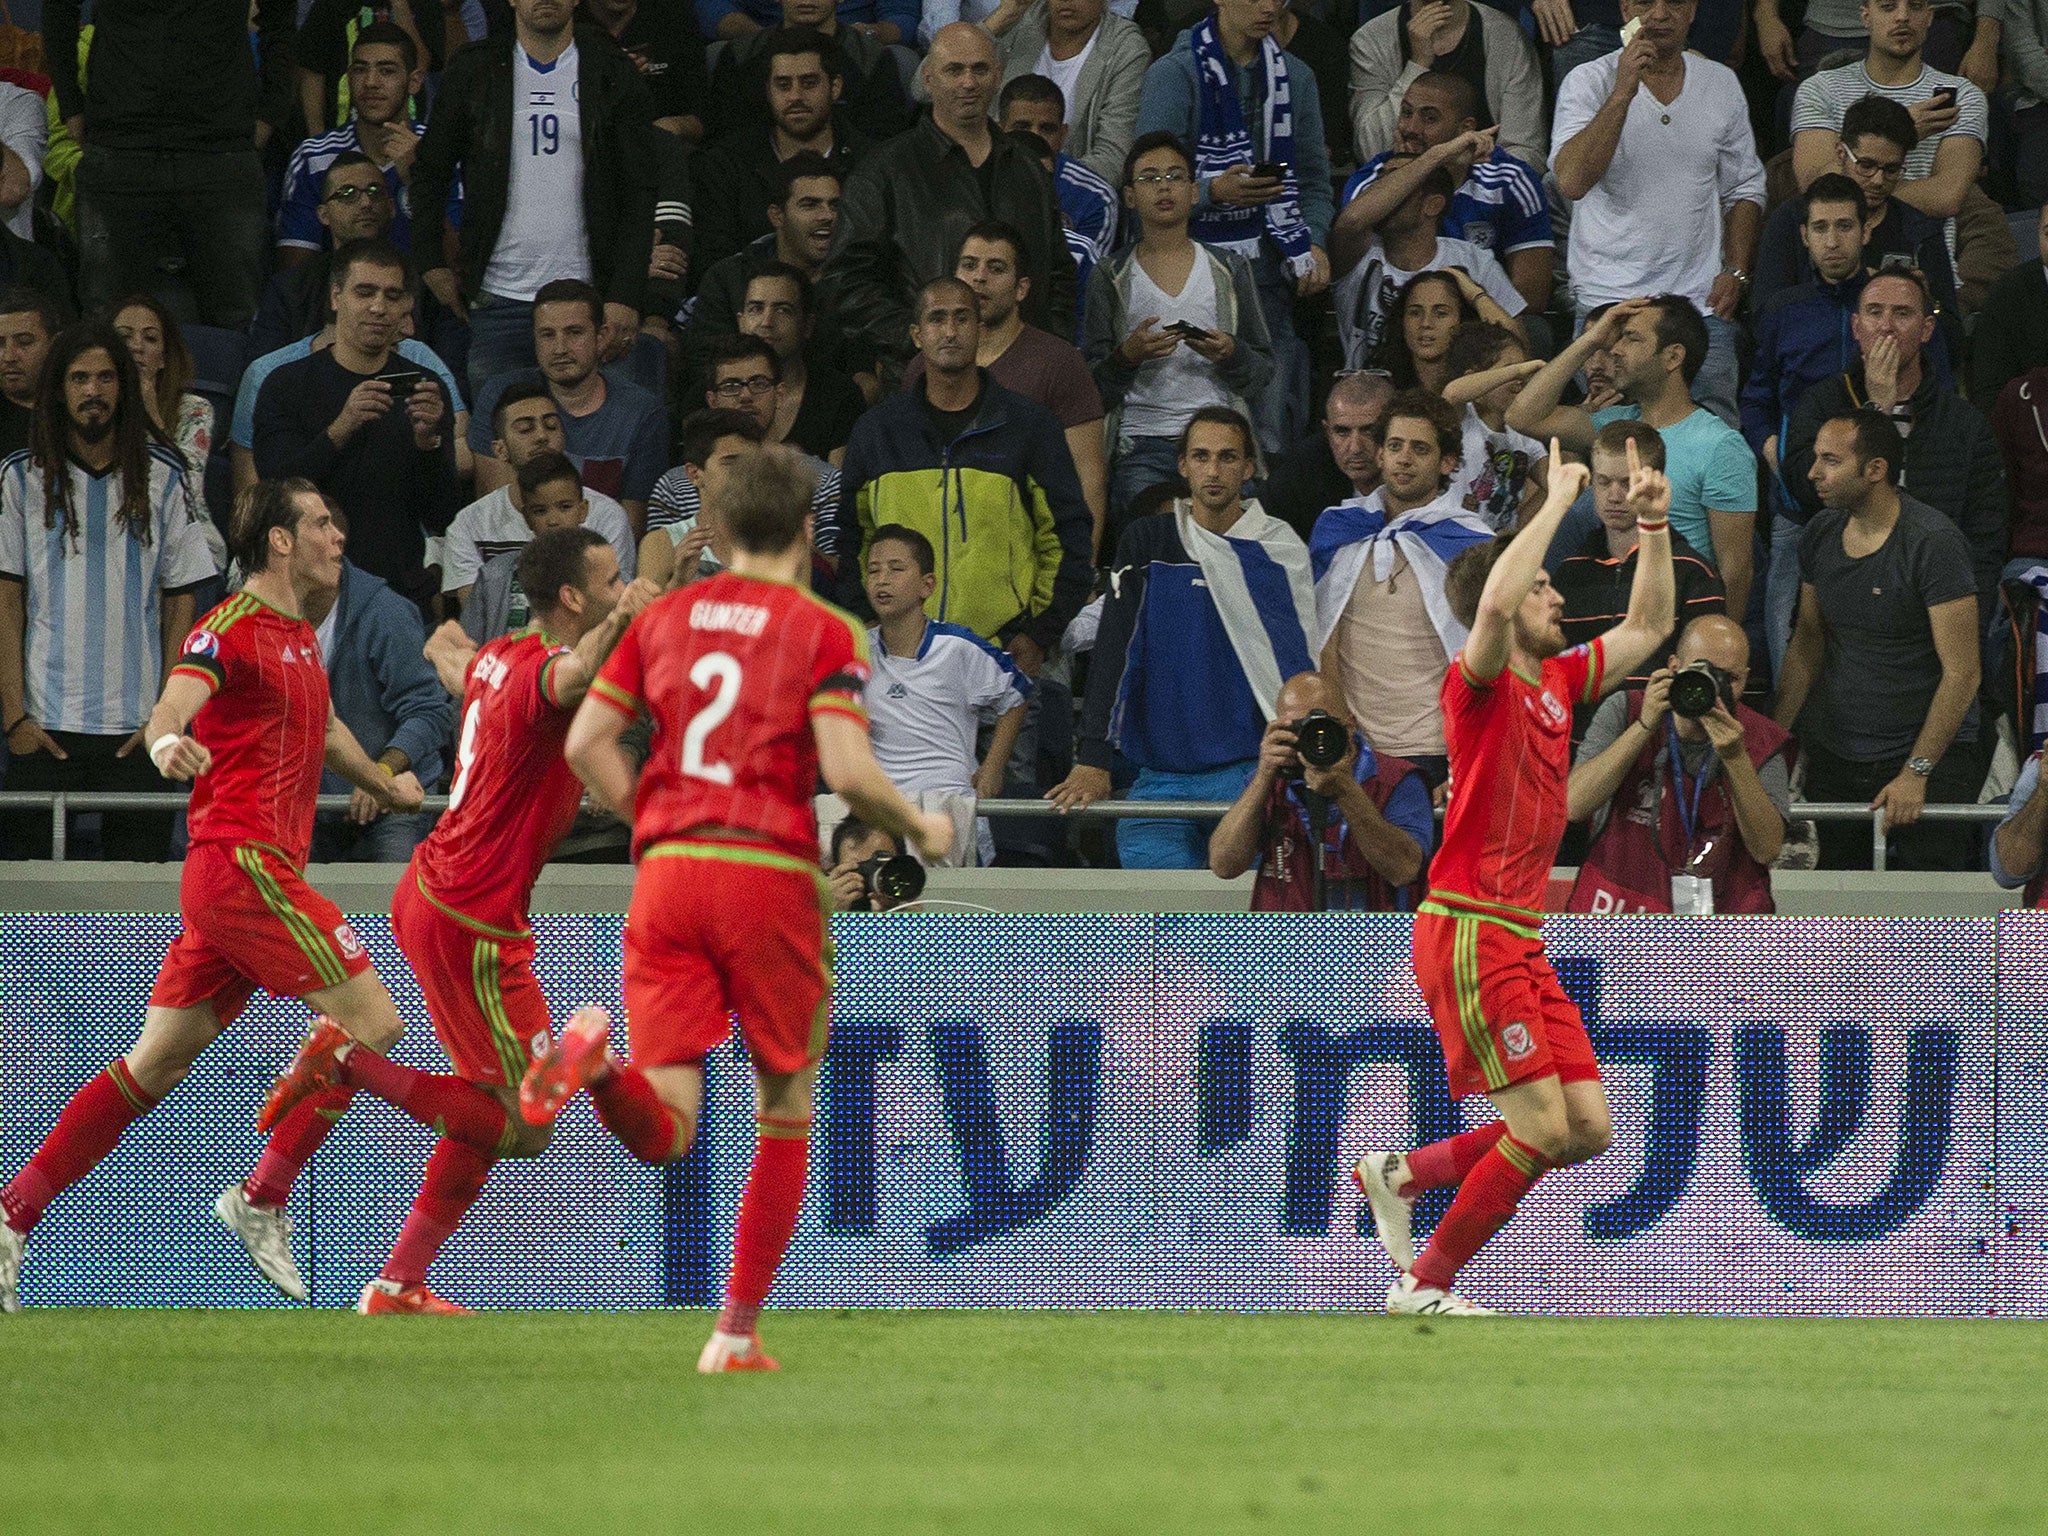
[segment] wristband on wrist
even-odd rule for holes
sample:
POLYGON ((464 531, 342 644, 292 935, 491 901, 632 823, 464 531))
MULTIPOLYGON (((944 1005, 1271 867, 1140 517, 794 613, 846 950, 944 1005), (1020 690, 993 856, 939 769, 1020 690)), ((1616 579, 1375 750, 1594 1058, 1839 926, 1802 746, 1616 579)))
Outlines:
POLYGON ((396 770, 389 764, 384 762, 380 759, 376 764, 387 777, 395 778, 396 770))
POLYGON ((31 717, 28 713, 24 713, 13 721, 5 726, 4 734, 9 735, 22 724, 27 722, 31 717))
POLYGON ((1652 522, 1639 519, 1637 527, 1639 532, 1663 532, 1668 530, 1670 520, 1666 518, 1652 522))
POLYGON ((166 772, 165 765, 166 758, 175 750, 181 738, 177 732, 167 732, 156 739, 149 747, 149 756, 161 774, 166 772))

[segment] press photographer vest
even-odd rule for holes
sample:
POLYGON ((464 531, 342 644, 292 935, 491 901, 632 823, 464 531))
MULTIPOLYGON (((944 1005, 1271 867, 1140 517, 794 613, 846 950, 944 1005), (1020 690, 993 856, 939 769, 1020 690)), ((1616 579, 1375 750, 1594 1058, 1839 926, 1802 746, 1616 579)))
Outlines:
MULTIPOLYGON (((1290 782, 1285 777, 1276 782, 1265 810, 1261 855, 1250 911, 1312 911, 1314 881, 1313 840, 1306 812, 1289 794, 1290 782)), ((1397 896, 1406 891, 1411 909, 1422 893, 1421 874, 1411 886, 1396 888, 1386 882, 1346 835, 1346 822, 1333 804, 1325 830, 1326 893, 1332 910, 1397 911, 1397 896), (1338 902, 1334 896, 1344 886, 1357 901, 1338 902)), ((1389 799, 1404 780, 1419 770, 1404 759, 1379 755, 1376 774, 1360 783, 1376 808, 1383 812, 1389 799)))
MULTIPOLYGON (((1606 825, 1588 850, 1566 908, 1573 912, 1670 913, 1670 879, 1688 868, 1689 849, 1667 771, 1668 736, 1661 730, 1638 756, 1613 796, 1606 825)), ((1698 872, 1712 879, 1716 913, 1774 913, 1769 870, 1751 856, 1741 839, 1724 775, 1716 772, 1700 799, 1695 844, 1711 839, 1713 845, 1698 872)), ((1737 714, 1745 729, 1745 750, 1756 767, 1783 753, 1789 770, 1796 746, 1789 734, 1762 715, 1738 703, 1737 714)), ((1626 696, 1628 724, 1640 717, 1644 691, 1632 688, 1626 696)))

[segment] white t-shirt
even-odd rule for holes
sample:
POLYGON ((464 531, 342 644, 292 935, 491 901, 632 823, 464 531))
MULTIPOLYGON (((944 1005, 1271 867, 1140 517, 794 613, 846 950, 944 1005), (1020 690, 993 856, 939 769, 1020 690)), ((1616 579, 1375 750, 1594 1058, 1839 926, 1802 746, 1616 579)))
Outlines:
MULTIPOLYGON (((1765 176, 1756 152, 1746 102, 1732 70, 1688 52, 1681 92, 1667 107, 1645 86, 1638 86, 1608 171, 1573 209, 1567 262, 1575 301, 1583 308, 1659 293, 1682 293, 1703 310, 1722 265, 1722 223, 1725 210, 1738 200, 1765 204, 1765 176)), ((1559 88, 1552 137, 1559 149, 1592 122, 1613 89, 1619 58, 1617 51, 1575 68, 1559 88)))
MULTIPOLYGON (((1363 258, 1336 284, 1335 299, 1346 368, 1362 368, 1388 329, 1399 321, 1389 312, 1406 283, 1418 273, 1392 267, 1376 236, 1363 258)), ((1464 239, 1438 237, 1435 254, 1419 272, 1459 268, 1472 278, 1509 316, 1520 315, 1528 306, 1491 250, 1464 239)))
MULTIPOLYGON (((452 521, 443 542, 442 569, 443 592, 451 592, 474 585, 484 563, 500 553, 523 548, 534 537, 523 517, 513 506, 510 486, 500 488, 463 508, 452 521)), ((587 511, 585 526, 605 538, 617 554, 622 575, 629 580, 635 574, 637 553, 628 520, 620 504, 601 492, 584 489, 587 511)))
POLYGON ((43 99, 33 91, 11 83, 0 83, 0 144, 13 151, 22 159, 29 176, 29 194, 5 221, 9 230, 23 240, 34 240, 33 215, 36 192, 45 177, 43 163, 47 148, 47 112, 43 99))
POLYGON ((1498 432, 1489 429, 1470 403, 1464 410, 1461 459, 1449 482, 1449 493, 1466 509, 1474 512, 1500 533, 1514 530, 1530 468, 1549 451, 1543 443, 1505 426, 1498 432))
POLYGON ((876 758, 897 786, 912 794, 928 790, 971 795, 978 727, 1024 704, 1028 686, 1006 654, 961 626, 928 621, 922 643, 914 657, 889 654, 876 627, 869 631, 872 673, 863 691, 876 758))
POLYGON ((1075 88, 1080 74, 1101 34, 1101 28, 1098 24, 1079 53, 1065 61, 1055 60, 1051 54, 1049 43, 1042 49, 1035 67, 1035 72, 1053 81, 1062 92, 1066 120, 1071 123, 1075 114, 1075 88))
POLYGON ((515 43, 514 110, 506 214, 481 283, 485 292, 504 298, 530 302, 540 287, 558 278, 591 279, 588 245, 582 219, 584 167, 580 133, 579 56, 574 43, 550 65, 538 65, 515 43))
MULTIPOLYGON (((1231 405, 1231 396, 1215 366, 1184 342, 1169 354, 1141 365, 1125 396, 1120 432, 1129 437, 1177 437, 1199 408, 1231 405)), ((1132 263, 1132 287, 1126 319, 1133 330, 1148 317, 1157 316, 1162 327, 1179 319, 1207 331, 1218 327, 1218 307, 1212 263, 1199 248, 1180 294, 1171 296, 1158 287, 1136 258, 1132 263)))

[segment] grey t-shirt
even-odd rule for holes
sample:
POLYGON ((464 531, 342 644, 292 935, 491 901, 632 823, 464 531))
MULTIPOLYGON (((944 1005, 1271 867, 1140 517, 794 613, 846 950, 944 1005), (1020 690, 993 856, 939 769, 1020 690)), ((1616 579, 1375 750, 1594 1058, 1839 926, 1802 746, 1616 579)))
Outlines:
MULTIPOLYGON (((1627 728, 1628 690, 1619 691, 1609 696, 1594 714, 1577 755, 1576 764, 1586 764, 1613 744, 1627 728)), ((1758 771, 1759 782, 1781 817, 1790 818, 1790 777, 1782 754, 1773 754, 1758 771)), ((1721 769, 1713 756, 1711 742, 1703 737, 1695 741, 1679 736, 1680 762, 1690 784, 1703 771, 1717 777, 1721 769)), ((1655 771, 1660 795, 1669 776, 1668 759, 1669 736, 1660 725, 1655 771)), ((1598 807, 1590 821, 1590 836, 1597 838, 1605 828, 1611 804, 1598 807)))
MULTIPOLYGON (((1861 559, 1851 559, 1842 547, 1848 513, 1827 508, 1809 520, 1798 547, 1802 582, 1815 587, 1826 632, 1825 660, 1799 726, 1802 740, 1853 762, 1880 762, 1907 756, 1923 724, 1943 672, 1933 641, 1929 609, 1976 593, 1971 551, 1960 529, 1929 507, 1901 493, 1900 519, 1882 547, 1861 559)), ((1977 716, 1974 703, 1955 738, 1959 743, 1976 740, 1977 716)))

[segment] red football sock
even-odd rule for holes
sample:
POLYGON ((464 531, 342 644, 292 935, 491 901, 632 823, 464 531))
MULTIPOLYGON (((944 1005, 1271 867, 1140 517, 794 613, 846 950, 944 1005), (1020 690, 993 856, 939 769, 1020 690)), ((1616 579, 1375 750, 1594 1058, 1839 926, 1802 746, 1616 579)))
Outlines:
POLYGON ((353 1090, 345 1087, 315 1092, 296 1106, 275 1126, 253 1173, 243 1186, 245 1196, 254 1204, 275 1207, 285 1205, 299 1172, 331 1132, 353 1097, 353 1090))
POLYGON ((115 1062, 76 1091, 39 1149, 0 1194, 0 1210, 9 1226, 24 1234, 32 1230, 54 1196, 82 1179, 112 1150, 127 1127, 155 1107, 157 1101, 144 1094, 122 1061, 115 1062))
POLYGON ((716 1326, 722 1333, 753 1334, 758 1315, 796 1226, 805 1186, 810 1119, 780 1120, 761 1117, 755 1155, 739 1211, 727 1299, 716 1326))
POLYGON ((1495 1121, 1477 1129, 1410 1151, 1407 1155, 1409 1181, 1397 1192, 1405 1199, 1425 1190, 1459 1185, 1480 1159, 1506 1132, 1505 1121, 1495 1121))
POLYGON ((1543 1156, 1510 1134, 1503 1134, 1496 1145, 1480 1157, 1435 1230, 1426 1251, 1416 1260, 1412 1273, 1419 1284, 1448 1290, 1456 1274, 1513 1215, 1520 1200, 1550 1166, 1543 1156))
POLYGON ((487 1157, 503 1156, 509 1120, 505 1108, 496 1097, 466 1080, 451 1075, 425 1073, 394 1062, 370 1049, 356 1046, 343 1059, 339 1073, 343 1084, 372 1093, 443 1137, 461 1142, 487 1157))
POLYGON ((678 1160, 688 1149, 693 1128, 683 1124, 658 1095, 649 1080, 636 1068, 617 1062, 603 1078, 590 1084, 589 1092, 599 1120, 636 1159, 652 1165, 678 1160))
POLYGON ((391 1254, 381 1270, 381 1277, 408 1288, 424 1285, 428 1267, 478 1198, 494 1161, 461 1141, 443 1139, 438 1143, 427 1165, 423 1182, 391 1254))

